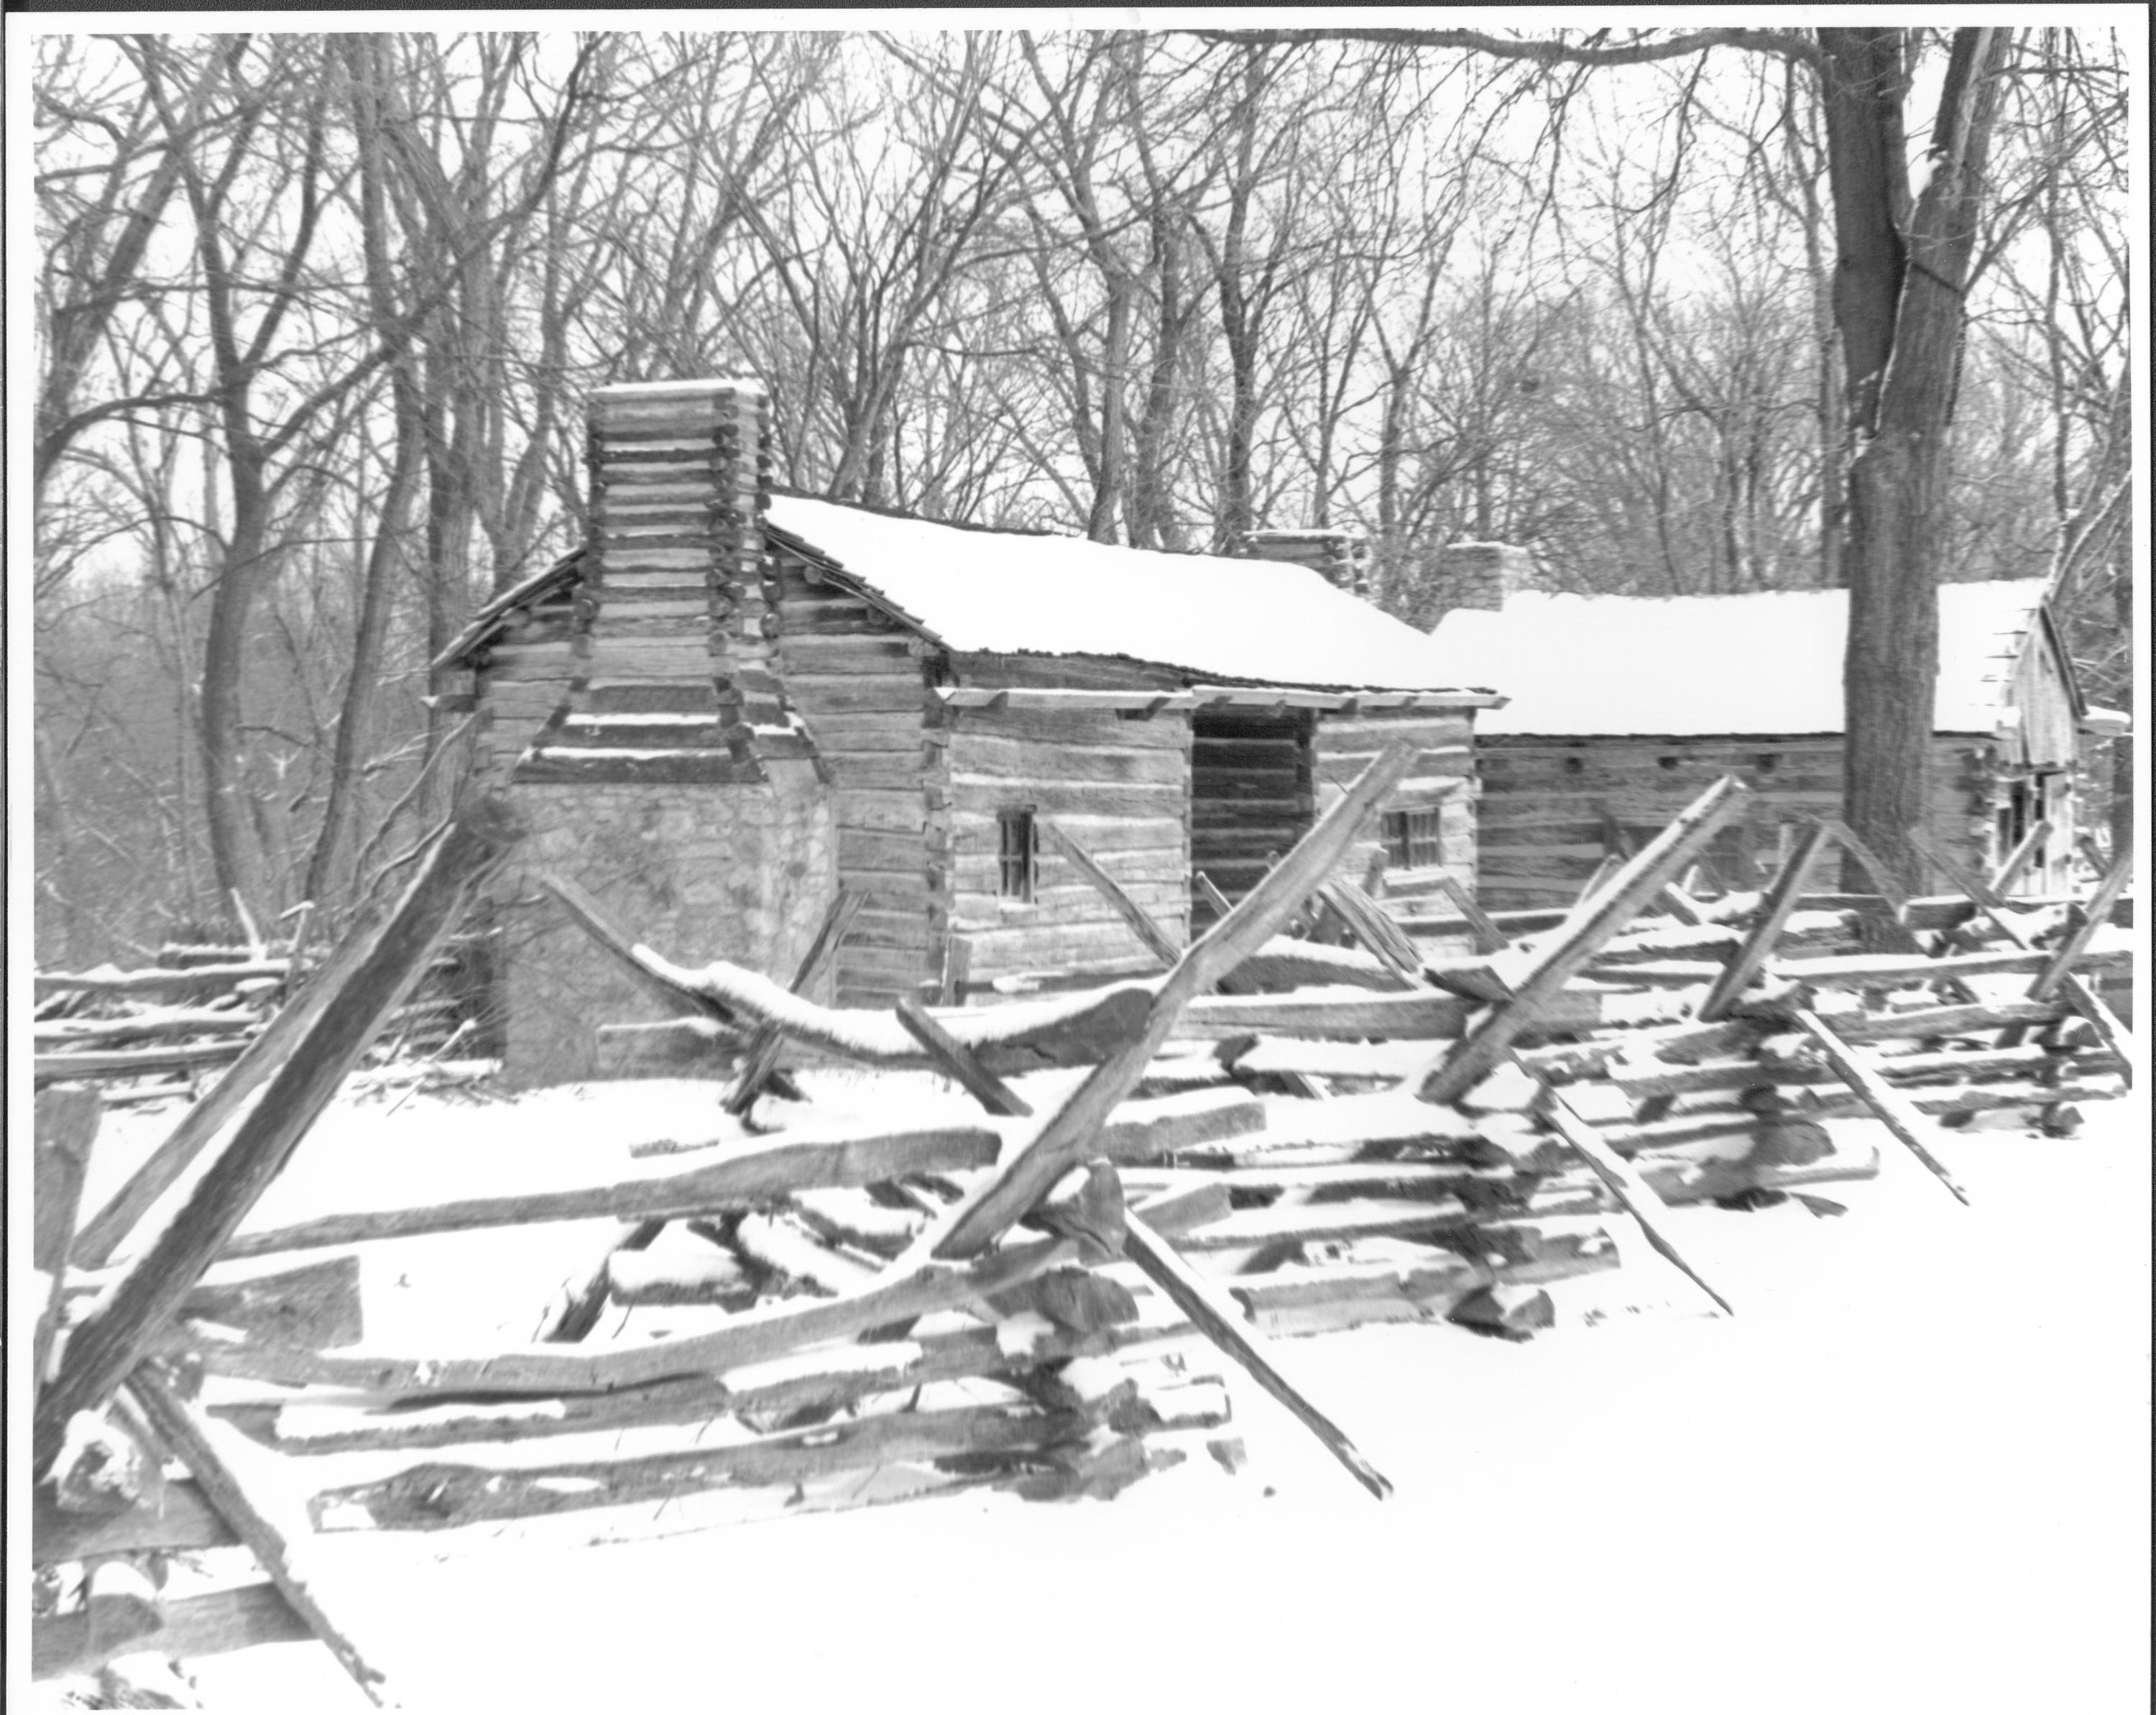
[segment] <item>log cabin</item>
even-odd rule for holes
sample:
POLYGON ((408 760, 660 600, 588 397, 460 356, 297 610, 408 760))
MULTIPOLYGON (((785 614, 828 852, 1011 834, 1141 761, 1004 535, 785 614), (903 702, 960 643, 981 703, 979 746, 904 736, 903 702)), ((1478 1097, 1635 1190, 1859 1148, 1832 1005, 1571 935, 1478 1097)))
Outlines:
POLYGON ((475 769, 530 824, 522 865, 493 904, 501 1053, 512 1082, 589 1078, 612 1067, 600 1030, 657 1015, 537 889, 532 870, 562 872, 592 892, 629 935, 685 964, 721 958, 786 982, 841 888, 862 901, 816 999, 885 1008, 903 995, 1006 991, 1045 981, 1158 969, 1158 961, 1066 851, 1072 840, 1178 945, 1214 920, 1208 885, 1239 899, 1384 744, 1405 737, 1422 756, 1342 867, 1358 881, 1383 859, 1389 886, 1409 893, 1474 877, 1473 718, 1502 697, 1433 679, 1428 637, 1328 582, 1337 550, 1320 543, 1324 565, 1144 552, 1060 537, 970 528, 773 491, 766 398, 751 382, 704 381, 603 388, 590 402, 588 535, 581 549, 485 605, 435 664, 442 701, 477 715, 475 769))
MULTIPOLYGON (((1523 588, 1522 549, 1484 543, 1482 584, 1461 592, 1433 631, 1441 668, 1503 686, 1511 701, 1477 722, 1479 900, 1488 909, 1545 907, 1573 899, 1607 855, 1643 842, 1717 776, 1734 772, 1758 792, 1748 819, 1726 830, 1708 857, 1708 881, 1734 889, 1757 886, 1787 845, 1792 815, 1841 814, 1845 590, 1821 589, 1678 598, 1558 595, 1523 588)), ((1941 636, 1928 785, 1928 832, 1969 865, 1993 865, 2042 819, 2053 830, 2016 886, 2023 892, 2063 891, 2075 850, 2076 733, 2104 715, 2085 706, 2041 579, 1945 584, 1940 589, 1941 636)))

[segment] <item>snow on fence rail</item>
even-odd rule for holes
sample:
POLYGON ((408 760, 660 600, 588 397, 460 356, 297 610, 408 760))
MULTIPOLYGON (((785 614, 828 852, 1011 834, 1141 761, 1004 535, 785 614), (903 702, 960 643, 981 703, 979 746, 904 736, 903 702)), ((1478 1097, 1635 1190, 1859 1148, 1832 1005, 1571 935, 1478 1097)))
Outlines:
MULTIPOLYGON (((44 971, 34 973, 33 1076, 38 1087, 62 1081, 97 1084, 110 1101, 146 1101, 192 1094, 198 1077, 238 1060, 288 999, 321 976, 323 966, 303 958, 295 974, 290 948, 247 958, 247 948, 162 947, 155 966, 125 970, 109 965, 79 972, 44 971)), ((485 937, 469 934, 450 937, 384 1032, 384 1048, 398 1054, 438 1057, 459 1046, 475 1055, 485 1042, 484 1019, 471 968, 485 956, 485 937)))
POLYGON ((850 1507, 993 1485, 1036 1499, 1106 1497, 1198 1448, 1234 1466, 1225 1389, 1179 1357, 1199 1340, 1275 1394, 1373 1494, 1389 1485, 1301 1388, 1272 1338, 1383 1319, 1446 1320, 1517 1338, 1551 1320, 1547 1282, 1614 1266, 1632 1226, 1730 1309, 1670 1242, 1664 1209, 1709 1199, 1739 1209, 1877 1171, 1879 1143, 1821 1122, 1862 1115, 1955 1189, 1939 1153, 1944 1127, 1987 1107, 2024 1107, 2056 1132, 2125 1086, 2133 1045, 2097 982, 2124 967, 2114 874, 2087 901, 2015 905, 1968 875, 1959 900, 1892 901, 1803 891, 1838 830, 1815 829, 1762 896, 1703 904, 1674 885, 1744 793, 1724 781, 1564 915, 1455 913, 1481 952, 1437 958, 1415 947, 1428 912, 1326 882, 1363 817, 1412 754, 1382 757, 1255 891, 1188 948, 1152 933, 1159 973, 1000 1005, 842 1013, 801 999, 850 918, 843 899, 789 986, 720 963, 689 970, 628 942, 571 882, 557 888, 591 933, 741 1063, 727 1112, 768 1115, 788 1052, 941 1071, 980 1105, 978 1122, 879 1131, 821 1124, 811 1103, 767 1137, 716 1115, 711 1138, 650 1141, 587 1183, 504 1184, 454 1204, 419 1198, 264 1227, 248 1213, 315 1110, 394 1009, 495 848, 481 838, 429 860, 387 936, 344 951, 241 1071, 275 1081, 163 1232, 136 1240, 126 1189, 100 1214, 116 1266, 85 1276, 73 1204, 95 1097, 55 1088, 39 1099, 39 1259, 54 1282, 39 1339, 38 1564, 239 1541, 270 1575, 208 1612, 90 1579, 81 1606, 38 1622, 36 1673, 82 1672, 150 1641, 184 1652, 311 1634, 383 1702, 377 1657, 325 1610, 294 1550, 316 1533, 456 1529, 592 1512, 631 1533, 662 1507, 670 1529, 763 1510, 850 1507), (370 1348, 349 1247, 384 1239, 598 1216, 617 1221, 612 1241, 543 1306, 530 1343, 475 1350, 370 1348), (193 1476, 153 1504, 136 1439, 178 1451, 193 1476), (1050 1065, 1079 1069, 1047 1112, 1007 1080, 1050 1065), (293 1266, 234 1282, 212 1265, 290 1255, 293 1266), (1861 942, 1884 912, 1902 952, 1866 952, 1861 942), (653 1306, 690 1322, 653 1338, 653 1306), (594 1338, 606 1306, 629 1321, 594 1338))

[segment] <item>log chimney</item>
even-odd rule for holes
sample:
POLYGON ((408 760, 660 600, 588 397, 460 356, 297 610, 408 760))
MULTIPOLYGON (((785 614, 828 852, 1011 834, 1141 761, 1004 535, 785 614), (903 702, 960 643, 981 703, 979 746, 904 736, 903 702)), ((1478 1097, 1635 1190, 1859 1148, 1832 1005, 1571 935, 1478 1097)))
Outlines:
POLYGON ((1244 539, 1245 557, 1299 564, 1317 571, 1334 586, 1359 596, 1368 594, 1370 556, 1368 538, 1359 531, 1328 526, 1315 526, 1300 530, 1258 530, 1249 532, 1244 539))
POLYGON ((767 398, 754 381, 716 380, 608 386, 593 393, 588 431, 591 501, 582 595, 583 696, 571 699, 567 725, 588 747, 649 749, 652 735, 613 716, 670 713, 677 721, 668 750, 708 756, 714 779, 757 779, 767 758, 813 754, 790 710, 773 661, 778 623, 776 572, 765 551, 762 521, 768 496, 767 398), (711 725, 701 728, 685 717, 709 713, 711 725))

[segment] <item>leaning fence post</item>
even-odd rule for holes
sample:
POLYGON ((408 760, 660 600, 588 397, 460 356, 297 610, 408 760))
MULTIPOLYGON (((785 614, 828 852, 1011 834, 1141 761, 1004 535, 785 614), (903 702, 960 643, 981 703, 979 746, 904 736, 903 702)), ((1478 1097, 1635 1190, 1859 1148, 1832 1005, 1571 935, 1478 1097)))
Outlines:
POLYGON ((426 968, 434 948, 523 831, 506 808, 493 798, 479 798, 459 813, 434 845, 393 912, 346 967, 344 976, 171 1223, 127 1268, 101 1307, 72 1332, 54 1385, 39 1402, 33 1431, 36 1466, 41 1472, 58 1453, 72 1415, 102 1405, 136 1363, 270 1184, 362 1052, 426 968))

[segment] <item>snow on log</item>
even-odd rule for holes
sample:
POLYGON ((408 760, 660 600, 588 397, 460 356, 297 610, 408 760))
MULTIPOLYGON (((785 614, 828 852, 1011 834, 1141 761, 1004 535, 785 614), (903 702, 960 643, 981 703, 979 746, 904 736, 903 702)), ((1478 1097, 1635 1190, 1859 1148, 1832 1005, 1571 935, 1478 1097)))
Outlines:
POLYGON ((1003 1145, 999 1133, 986 1127, 944 1127, 891 1133, 811 1137, 782 1136, 744 1141, 684 1171, 674 1156, 614 1163, 596 1182, 547 1188, 507 1189, 492 1196, 333 1214, 269 1230, 241 1233, 228 1243, 223 1255, 235 1259, 299 1249, 486 1227, 612 1216, 626 1221, 684 1216, 760 1204, 813 1187, 865 1185, 911 1174, 958 1172, 993 1166, 1003 1145))
POLYGON ((1058 1444, 1082 1438, 1091 1426, 1081 1413, 1041 1411, 1029 1406, 979 1405, 940 1411, 891 1412, 728 1445, 706 1443, 687 1451, 536 1467, 425 1463, 381 1479, 327 1490, 311 1498, 308 1509, 318 1531, 431 1530, 602 1507, 652 1505, 713 1487, 793 1484, 894 1463, 1002 1456, 1016 1465, 1058 1444))

